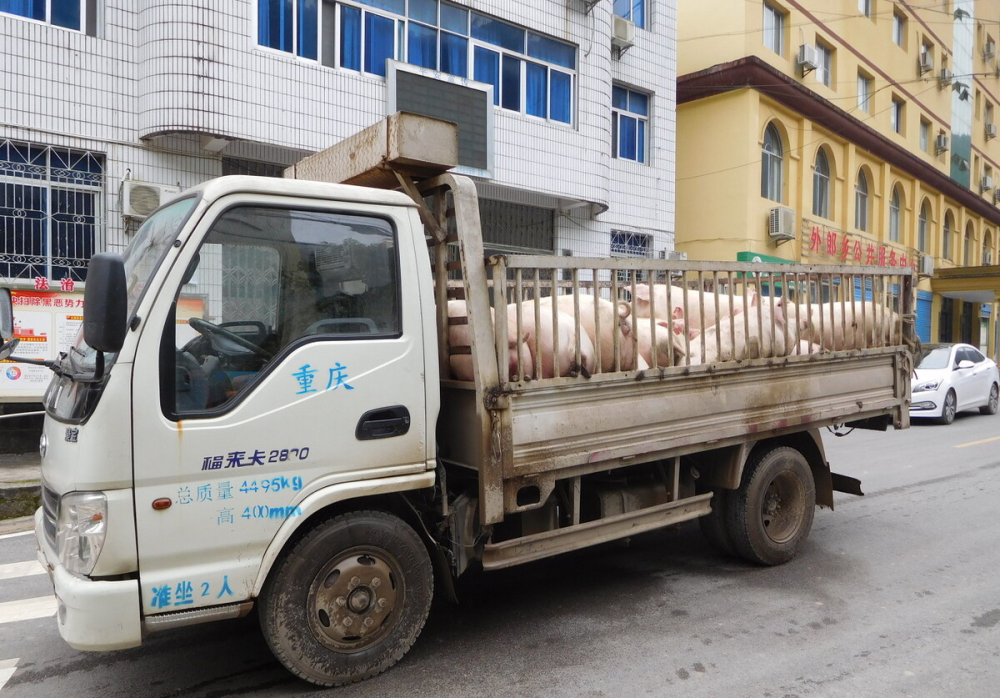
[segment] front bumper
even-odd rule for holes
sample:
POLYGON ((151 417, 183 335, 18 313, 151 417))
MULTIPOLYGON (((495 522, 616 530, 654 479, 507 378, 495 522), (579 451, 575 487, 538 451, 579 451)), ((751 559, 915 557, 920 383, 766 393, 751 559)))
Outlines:
POLYGON ((40 508, 35 515, 35 531, 38 560, 50 575, 58 605, 57 617, 60 636, 72 647, 79 650, 98 651, 121 649, 138 646, 142 640, 139 585, 137 580, 95 581, 70 574, 59 562, 54 550, 47 543, 44 532, 43 512, 40 508))
POLYGON ((942 416, 942 407, 945 396, 938 391, 923 391, 912 394, 911 402, 909 413, 911 417, 938 417, 942 416))

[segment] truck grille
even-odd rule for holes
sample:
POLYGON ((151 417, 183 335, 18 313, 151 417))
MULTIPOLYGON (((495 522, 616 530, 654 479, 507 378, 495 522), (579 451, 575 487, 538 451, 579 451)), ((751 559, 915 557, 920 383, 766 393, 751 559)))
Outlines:
POLYGON ((47 487, 42 486, 42 495, 43 521, 46 539, 54 549, 56 545, 56 524, 58 513, 58 507, 59 499, 58 495, 47 487))

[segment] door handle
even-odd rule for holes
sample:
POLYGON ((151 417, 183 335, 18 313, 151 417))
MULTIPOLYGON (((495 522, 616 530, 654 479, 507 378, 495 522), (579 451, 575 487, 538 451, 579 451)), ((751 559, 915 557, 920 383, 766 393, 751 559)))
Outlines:
POLYGON ((367 411, 360 419, 356 429, 356 440, 370 440, 394 437, 407 434, 410 424, 410 416, 408 410, 403 406, 393 406, 367 411))

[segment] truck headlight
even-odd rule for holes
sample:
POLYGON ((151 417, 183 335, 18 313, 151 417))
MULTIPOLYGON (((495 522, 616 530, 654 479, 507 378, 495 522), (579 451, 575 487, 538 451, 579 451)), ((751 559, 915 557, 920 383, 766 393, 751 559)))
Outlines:
POLYGON ((70 573, 86 576, 94 569, 105 540, 107 517, 107 500, 105 494, 92 492, 74 492, 62 497, 59 507, 57 534, 57 550, 60 561, 70 573))
POLYGON ((922 383, 919 383, 913 387, 912 392, 918 392, 933 391, 938 389, 942 380, 938 379, 936 380, 926 381, 922 383))

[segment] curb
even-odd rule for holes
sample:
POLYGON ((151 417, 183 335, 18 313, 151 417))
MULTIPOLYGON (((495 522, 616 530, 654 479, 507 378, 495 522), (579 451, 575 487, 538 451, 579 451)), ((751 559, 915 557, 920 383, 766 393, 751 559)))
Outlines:
POLYGON ((41 504, 41 484, 27 484, 25 485, 13 485, 0 487, 0 524, 5 520, 26 517, 31 517, 41 504))
POLYGON ((33 531, 34 525, 34 516, 22 517, 4 520, 0 520, 0 537, 33 531))

